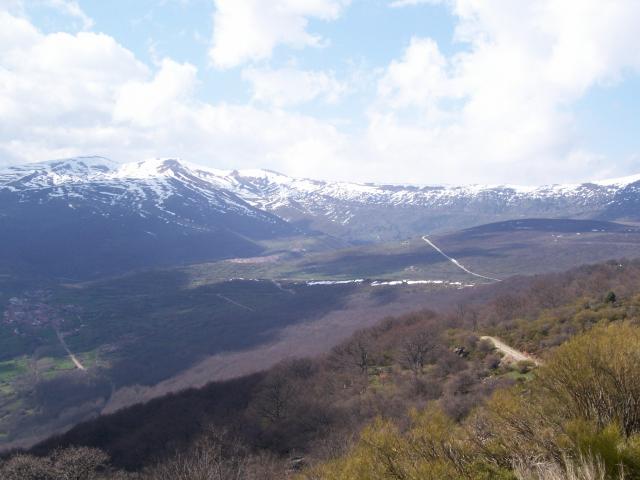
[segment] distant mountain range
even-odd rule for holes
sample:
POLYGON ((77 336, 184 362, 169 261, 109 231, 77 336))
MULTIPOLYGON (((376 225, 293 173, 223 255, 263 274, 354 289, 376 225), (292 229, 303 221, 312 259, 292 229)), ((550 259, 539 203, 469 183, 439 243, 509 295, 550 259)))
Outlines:
POLYGON ((613 259, 618 269, 640 255, 640 228, 629 224, 640 220, 640 176, 578 185, 556 185, 543 187, 375 185, 300 179, 264 170, 222 171, 169 159, 120 164, 100 157, 80 157, 0 169, 0 363, 0 448, 26 444, 93 416, 178 389, 262 369, 285 358, 325 351, 356 329, 374 324, 388 315, 454 304, 464 291, 480 284, 517 282, 513 275, 532 275, 613 259), (82 369, 69 359, 70 351, 82 369))
POLYGON ((11 167, 0 171, 0 231, 3 241, 0 263, 68 277, 96 276, 136 268, 257 255, 263 250, 262 241, 305 235, 325 234, 353 243, 399 240, 427 233, 440 233, 497 221, 524 218, 572 218, 614 221, 640 221, 640 176, 581 184, 528 187, 505 185, 429 186, 362 184, 294 178, 267 170, 223 171, 172 159, 159 159, 123 164, 99 157, 80 157, 11 167))
POLYGON ((382 241, 399 240, 426 233, 441 233, 498 221, 525 218, 571 218, 625 221, 640 221, 640 175, 617 179, 579 184, 560 184, 535 187, 508 185, 446 185, 424 186, 381 184, 361 184, 300 179, 265 170, 242 170, 230 172, 215 172, 228 188, 256 207, 273 213, 290 222, 306 226, 353 241, 382 241))

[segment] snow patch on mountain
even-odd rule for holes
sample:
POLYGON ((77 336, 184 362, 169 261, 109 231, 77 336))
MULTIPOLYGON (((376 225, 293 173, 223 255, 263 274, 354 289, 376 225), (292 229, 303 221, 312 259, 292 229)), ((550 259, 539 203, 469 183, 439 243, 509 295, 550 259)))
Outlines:
MULTIPOLYGON (((233 192, 234 184, 225 172, 189 165, 176 159, 156 159, 125 164, 121 164, 102 157, 79 157, 10 167, 0 172, 0 191, 5 190, 17 194, 21 201, 28 201, 36 196, 39 202, 63 198, 91 200, 95 206, 122 206, 135 210, 142 216, 161 214, 169 221, 176 221, 183 216, 175 211, 175 205, 169 206, 168 202, 181 203, 183 207, 194 211, 205 206, 223 214, 231 212, 254 217, 273 223, 276 218, 256 208, 233 192)), ((102 215, 109 214, 103 210, 102 215)))
POLYGON ((634 175, 624 177, 608 179, 599 181, 592 182, 597 185, 615 187, 621 187, 623 188, 630 185, 634 183, 640 182, 640 174, 634 175))
POLYGON ((175 214, 166 204, 171 200, 181 197, 194 198, 216 208, 221 212, 232 211, 254 216, 269 212, 287 220, 299 220, 309 217, 324 220, 344 227, 372 212, 372 208, 426 209, 447 214, 454 210, 473 213, 473 209, 487 206, 499 210, 559 203, 570 205, 574 211, 586 211, 612 203, 616 194, 631 184, 640 181, 640 175, 581 184, 561 184, 536 187, 513 185, 391 185, 324 181, 292 177, 268 170, 253 169, 241 170, 221 170, 169 158, 120 164, 101 157, 78 157, 13 167, 0 171, 0 189, 24 194, 38 190, 50 198, 79 198, 90 195, 107 204, 128 203, 144 214, 151 206, 168 214, 175 214))

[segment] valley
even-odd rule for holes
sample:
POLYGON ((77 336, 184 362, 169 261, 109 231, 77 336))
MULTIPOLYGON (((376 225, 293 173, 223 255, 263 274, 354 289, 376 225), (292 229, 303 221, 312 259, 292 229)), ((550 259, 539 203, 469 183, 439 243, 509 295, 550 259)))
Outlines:
POLYGON ((563 187, 421 187, 361 185, 296 179, 266 171, 223 172, 169 159, 120 165, 102 158, 84 157, 14 168, 0 174, 0 230, 4 242, 0 262, 0 447, 27 445, 82 421, 170 393, 263 370, 285 359, 322 354, 358 330, 374 325, 387 317, 425 309, 436 310, 469 301, 493 285, 516 276, 541 274, 609 260, 640 257, 640 230, 627 213, 623 224, 602 216, 612 211, 615 196, 623 192, 628 203, 633 197, 633 179, 563 187), (382 225, 389 220, 394 227, 393 232, 382 225))
POLYGON ((640 228, 634 225, 586 220, 544 219, 523 219, 486 225, 428 237, 441 251, 426 243, 422 235, 399 242, 389 242, 337 248, 328 251, 287 253, 280 250, 277 262, 267 257, 258 257, 239 260, 227 260, 190 266, 188 269, 195 282, 221 280, 229 278, 269 278, 308 281, 330 280, 343 281, 361 279, 460 282, 464 284, 483 284, 517 275, 526 275, 565 270, 574 266, 617 258, 636 258, 640 252, 640 228), (460 268, 451 258, 465 266, 460 268), (465 268, 481 276, 469 273, 465 268))
POLYGON ((623 257, 634 258, 640 251, 640 232, 634 227, 619 224, 536 220, 484 226, 433 238, 437 249, 419 237, 408 241, 319 252, 288 252, 276 249, 264 256, 146 271, 92 281, 58 284, 52 289, 10 299, 0 337, 3 345, 20 345, 2 350, 6 374, 10 380, 4 384, 5 400, 0 421, 6 446, 29 444, 49 432, 64 429, 74 423, 173 392, 255 372, 288 358, 321 354, 360 328, 369 327, 387 317, 427 308, 436 310, 461 301, 471 291, 517 275, 557 271, 574 266, 623 257), (29 318, 29 323, 18 326, 17 320, 29 318), (67 398, 64 393, 70 389, 76 394, 67 398), (56 400, 44 399, 39 390, 56 400), (66 420, 49 421, 52 415, 66 420), (77 354, 77 364, 68 352, 77 354), (59 341, 64 337, 66 348, 59 341))
POLYGON ((0 0, 0 480, 640 480, 640 51, 637 47, 640 1, 351 0, 0 0))
MULTIPOLYGON (((339 478, 347 472, 363 472, 359 478, 366 479, 374 467, 380 479, 388 476, 388 459, 409 473, 417 466, 437 472, 446 467, 447 479, 480 471, 480 478, 502 478, 493 472, 508 474, 513 451, 525 453, 552 440, 554 452, 580 447, 581 437, 569 436, 564 428, 552 428, 562 417, 568 426, 606 414, 608 402, 585 418, 579 410, 581 394, 601 384, 607 401, 619 399, 618 408, 624 408, 624 399, 637 394, 637 373, 625 384, 637 357, 640 262, 636 260, 584 266, 560 273, 521 277, 476 288, 456 290, 460 296, 447 297, 438 311, 424 310, 390 316, 383 321, 357 331, 320 355, 312 348, 302 357, 289 357, 263 371, 183 390, 105 415, 37 445, 30 454, 49 455, 57 449, 78 445, 101 449, 110 455, 113 468, 145 473, 149 478, 166 465, 185 470, 181 458, 204 459, 217 447, 240 443, 243 447, 205 464, 238 465, 236 458, 255 458, 259 472, 271 472, 273 478, 339 478), (546 379, 553 379, 552 387, 578 393, 567 398, 550 389, 546 379), (634 390, 622 396, 616 386, 621 382, 634 390), (408 444, 398 442, 406 434, 408 444), (157 457, 167 458, 158 466, 157 457), (614 374, 616 383, 606 381, 614 374)), ((627 442, 623 436, 609 435, 595 443, 601 451, 627 442)), ((225 365, 200 364, 201 372, 225 365)), ((303 332, 321 339, 316 329, 303 332)), ((297 353, 298 342, 288 341, 290 347, 297 353)), ((227 366, 242 359, 232 355, 227 366)))
POLYGON ((436 306, 447 296, 447 285, 379 285, 351 283, 246 281, 240 280, 192 286, 182 272, 150 272, 96 283, 60 287, 48 293, 50 305, 74 305, 73 315, 65 315, 59 330, 45 322, 19 335, 7 328, 1 329, 3 342, 22 342, 21 354, 16 356, 3 349, 2 359, 7 376, 0 420, 6 446, 21 445, 82 420, 167 393, 261 370, 286 358, 322 353, 356 330, 373 324, 392 314, 436 306), (53 369, 47 369, 48 357, 55 361, 53 369))

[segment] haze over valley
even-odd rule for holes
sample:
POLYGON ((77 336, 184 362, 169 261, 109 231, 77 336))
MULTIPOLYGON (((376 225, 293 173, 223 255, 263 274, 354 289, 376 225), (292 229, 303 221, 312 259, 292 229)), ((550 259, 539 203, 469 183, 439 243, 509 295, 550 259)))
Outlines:
POLYGON ((286 358, 326 351, 361 327, 373 325, 389 315, 427 308, 443 308, 467 291, 520 275, 540 274, 611 259, 639 256, 640 234, 633 205, 640 200, 640 181, 633 177, 618 180, 528 188, 512 186, 405 186, 339 183, 293 178, 266 170, 220 171, 172 159, 121 164, 100 157, 80 157, 7 168, 0 173, 0 213, 2 217, 2 360, 4 368, 4 440, 7 445, 26 444, 85 419, 173 391, 257 371, 286 358))
POLYGON ((0 0, 0 480, 632 480, 640 477, 640 147, 638 131, 640 60, 637 45, 640 5, 637 0, 271 0, 164 0, 145 2, 86 0, 0 0))

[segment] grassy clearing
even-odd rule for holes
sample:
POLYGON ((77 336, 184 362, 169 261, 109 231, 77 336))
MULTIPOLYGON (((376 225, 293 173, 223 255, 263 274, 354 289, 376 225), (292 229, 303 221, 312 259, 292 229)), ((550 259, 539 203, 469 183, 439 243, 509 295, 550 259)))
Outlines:
POLYGON ((70 359, 66 356, 48 356, 37 359, 37 366, 38 372, 58 371, 69 370, 75 367, 74 366, 70 359))
POLYGON ((0 362, 0 385, 12 382, 18 377, 28 372, 28 365, 26 357, 22 357, 16 359, 0 362))
POLYGON ((57 371, 61 371, 72 370, 76 368, 74 364, 69 357, 58 357, 53 359, 53 366, 52 370, 57 371))
POLYGON ((98 364, 99 358, 97 349, 92 351, 84 352, 76 355, 80 361, 86 368, 90 368, 94 367, 98 364))

